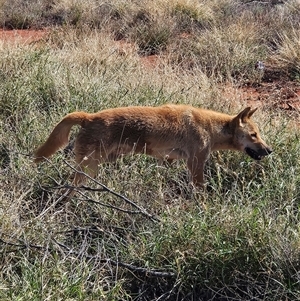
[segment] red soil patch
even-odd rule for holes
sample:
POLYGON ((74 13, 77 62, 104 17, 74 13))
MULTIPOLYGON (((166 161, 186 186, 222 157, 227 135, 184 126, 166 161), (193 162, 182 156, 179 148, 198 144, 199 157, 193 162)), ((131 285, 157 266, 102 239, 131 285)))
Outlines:
POLYGON ((22 45, 28 44, 39 41, 46 37, 47 33, 47 30, 0 30, 0 40, 4 42, 4 43, 13 44, 24 44, 22 45))
POLYGON ((278 108, 286 110, 293 110, 300 111, 300 86, 298 83, 287 81, 274 81, 276 82, 267 83, 263 82, 257 87, 246 87, 242 88, 242 91, 247 94, 245 99, 249 102, 262 102, 265 104, 278 108))
POLYGON ((243 87, 242 91, 246 93, 246 100, 250 102, 253 101, 262 103, 270 107, 279 108, 284 110, 300 112, 300 83, 296 81, 291 81, 289 75, 285 73, 282 69, 278 68, 273 64, 266 64, 264 72, 261 83, 257 86, 243 87))
POLYGON ((247 105, 254 107, 264 106, 270 108, 275 108, 287 111, 290 116, 299 117, 300 109, 300 82, 291 80, 288 74, 285 73, 280 67, 276 67, 274 63, 265 65, 260 83, 246 85, 238 87, 234 87, 233 85, 226 85, 221 88, 222 94, 226 101, 234 101, 238 99, 246 102, 247 105))
POLYGON ((143 65, 147 68, 155 68, 159 63, 159 56, 157 55, 150 55, 148 56, 143 56, 140 58, 143 65))
MULTIPOLYGON (((131 43, 127 42, 123 40, 117 40, 119 41, 115 41, 115 42, 117 49, 118 52, 120 56, 126 55, 130 53, 137 53, 138 51, 138 47, 131 43)), ((147 68, 155 68, 159 63, 159 55, 149 55, 147 56, 140 56, 140 61, 144 67, 145 66, 147 68)))

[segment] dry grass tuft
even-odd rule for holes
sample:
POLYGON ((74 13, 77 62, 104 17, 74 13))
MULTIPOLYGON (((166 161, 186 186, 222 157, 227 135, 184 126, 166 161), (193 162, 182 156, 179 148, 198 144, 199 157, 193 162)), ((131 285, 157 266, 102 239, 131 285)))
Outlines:
POLYGON ((300 30, 293 30, 290 32, 284 32, 283 34, 279 34, 279 40, 277 43, 277 47, 278 49, 275 58, 280 66, 284 69, 288 71, 289 75, 290 73, 292 77, 299 79, 300 73, 300 30))

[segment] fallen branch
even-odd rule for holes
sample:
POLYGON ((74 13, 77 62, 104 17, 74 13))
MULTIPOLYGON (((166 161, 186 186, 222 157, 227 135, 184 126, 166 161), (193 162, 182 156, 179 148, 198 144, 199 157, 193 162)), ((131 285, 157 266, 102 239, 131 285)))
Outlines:
MULTIPOLYGON (((122 267, 128 270, 147 276, 157 277, 172 278, 177 276, 176 273, 167 271, 160 271, 160 270, 137 266, 117 260, 114 260, 110 258, 102 258, 97 255, 92 255, 86 254, 82 255, 82 253, 74 251, 65 245, 53 239, 56 244, 61 247, 67 251, 68 255, 76 255, 76 256, 80 255, 84 258, 94 260, 98 260, 102 263, 108 263, 114 266, 118 267, 122 267)), ((32 244, 24 243, 26 242, 20 243, 16 243, 8 242, 0 238, 0 243, 10 246, 13 246, 17 248, 17 250, 30 249, 36 249, 46 251, 52 253, 55 251, 50 248, 32 244)), ((15 252, 16 250, 10 251, 15 252)))
MULTIPOLYGON (((173 272, 166 272, 148 268, 142 267, 140 267, 109 258, 104 259, 97 255, 91 255, 85 254, 84 257, 88 259, 96 259, 100 261, 102 263, 110 263, 114 266, 124 267, 125 268, 131 271, 144 274, 148 276, 163 277, 168 277, 166 278, 174 277, 177 275, 173 272)), ((60 246, 61 247, 65 248, 68 252, 68 254, 76 255, 80 255, 80 253, 72 250, 64 244, 57 242, 54 238, 54 242, 60 246)))
MULTIPOLYGON (((81 191, 78 191, 81 195, 85 197, 85 199, 84 201, 92 202, 93 203, 98 204, 105 207, 118 210, 125 213, 134 214, 142 214, 146 216, 151 219, 156 220, 154 221, 159 221, 159 219, 148 213, 144 210, 143 211, 139 210, 138 211, 128 210, 112 205, 103 203, 103 202, 96 201, 90 198, 86 198, 86 196, 82 193, 79 192, 81 191)), ((83 186, 79 187, 82 188, 86 190, 99 191, 98 189, 94 189, 87 187, 83 186)), ((76 188, 75 189, 76 191, 76 188)))
POLYGON ((125 196, 114 191, 109 188, 108 187, 82 171, 78 170, 70 164, 64 160, 65 164, 69 167, 75 172, 85 176, 86 177, 97 185, 101 187, 102 188, 93 188, 83 185, 79 186, 65 185, 59 185, 55 187, 46 187, 49 189, 66 189, 75 190, 80 193, 80 195, 84 197, 84 201, 87 201, 99 204, 99 205, 114 209, 121 211, 125 213, 134 214, 141 214, 154 221, 156 221, 160 222, 160 219, 149 213, 143 208, 139 206, 131 200, 126 197, 125 196), (119 198, 128 204, 137 209, 139 210, 137 211, 127 210, 122 208, 96 201, 90 198, 86 198, 86 197, 81 191, 82 189, 88 191, 106 192, 111 194, 119 198))

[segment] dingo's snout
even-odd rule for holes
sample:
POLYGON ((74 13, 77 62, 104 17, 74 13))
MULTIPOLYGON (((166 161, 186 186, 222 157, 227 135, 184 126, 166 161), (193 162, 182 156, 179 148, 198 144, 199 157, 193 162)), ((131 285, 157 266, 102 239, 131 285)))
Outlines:
POLYGON ((245 148, 245 152, 252 158, 255 160, 260 160, 264 157, 272 153, 273 151, 271 147, 267 146, 257 149, 255 149, 248 147, 245 148))

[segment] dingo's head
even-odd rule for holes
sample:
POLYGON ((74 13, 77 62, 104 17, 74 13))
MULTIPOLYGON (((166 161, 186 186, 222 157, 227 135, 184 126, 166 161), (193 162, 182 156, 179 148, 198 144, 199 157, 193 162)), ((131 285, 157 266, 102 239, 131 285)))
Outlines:
POLYGON ((260 136, 259 130, 257 126, 250 118, 257 109, 258 108, 252 109, 249 107, 240 112, 233 120, 234 128, 234 135, 233 139, 234 144, 237 149, 245 152, 252 158, 256 160, 260 160, 264 157, 272 153, 272 148, 266 144, 260 136))

